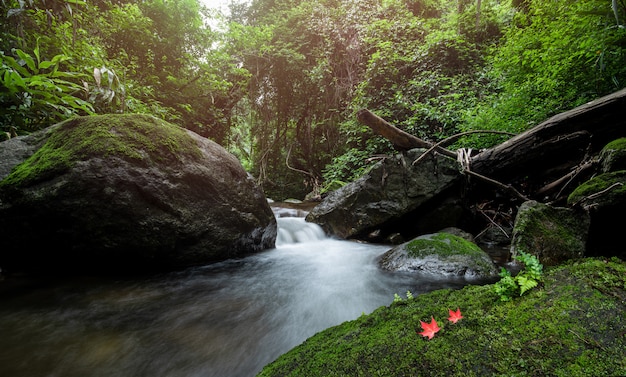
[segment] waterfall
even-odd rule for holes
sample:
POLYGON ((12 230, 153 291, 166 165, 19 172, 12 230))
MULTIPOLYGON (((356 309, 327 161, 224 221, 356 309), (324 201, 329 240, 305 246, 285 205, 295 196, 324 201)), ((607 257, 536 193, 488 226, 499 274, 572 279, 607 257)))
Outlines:
POLYGON ((276 243, 277 247, 289 244, 320 241, 328 238, 325 233, 319 225, 305 221, 305 219, 300 217, 282 217, 277 218, 278 228, 278 233, 276 243))

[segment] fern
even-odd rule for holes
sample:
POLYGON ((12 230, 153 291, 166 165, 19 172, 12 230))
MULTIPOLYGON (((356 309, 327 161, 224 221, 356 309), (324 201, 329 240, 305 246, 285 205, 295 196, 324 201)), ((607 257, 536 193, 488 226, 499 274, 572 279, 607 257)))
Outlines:
POLYGON ((494 289, 496 293, 500 297, 501 301, 510 301, 517 291, 518 287, 516 281, 506 269, 502 268, 500 274, 501 280, 495 284, 494 289))
POLYGON ((538 281, 529 277, 522 275, 523 276, 518 275, 515 279, 520 289, 520 296, 524 294, 527 291, 537 286, 538 285, 538 281))
POLYGON ((515 277, 511 276, 510 272, 503 268, 500 273, 501 279, 494 286, 494 290, 498 295, 502 301, 509 301, 516 296, 521 296, 528 291, 538 286, 540 280, 543 273, 543 266, 535 256, 523 252, 519 252, 515 259, 524 264, 524 269, 518 273, 515 277))

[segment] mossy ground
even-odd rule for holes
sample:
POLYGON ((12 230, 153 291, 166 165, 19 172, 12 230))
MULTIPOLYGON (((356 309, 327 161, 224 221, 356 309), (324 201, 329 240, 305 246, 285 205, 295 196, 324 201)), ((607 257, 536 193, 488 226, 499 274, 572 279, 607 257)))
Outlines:
POLYGON ((29 158, 19 165, 1 182, 0 186, 18 186, 33 183, 64 171, 72 166, 75 162, 95 156, 105 157, 112 156, 139 161, 161 161, 176 160, 178 156, 200 154, 199 150, 193 139, 181 128, 151 116, 138 114, 122 115, 107 115, 80 117, 73 118, 62 123, 51 134, 46 143, 29 158))
POLYGON ((547 270, 543 285, 509 302, 502 303, 494 292, 493 285, 469 286, 461 290, 439 290, 381 308, 371 314, 326 330, 317 334, 264 368, 259 376, 551 376, 626 376, 626 318, 623 314, 626 307, 626 265, 622 260, 586 259, 547 270), (429 321, 432 315, 442 328, 431 341, 419 335, 421 320, 429 321), (465 317, 455 325, 447 322, 448 310, 459 307, 465 317))

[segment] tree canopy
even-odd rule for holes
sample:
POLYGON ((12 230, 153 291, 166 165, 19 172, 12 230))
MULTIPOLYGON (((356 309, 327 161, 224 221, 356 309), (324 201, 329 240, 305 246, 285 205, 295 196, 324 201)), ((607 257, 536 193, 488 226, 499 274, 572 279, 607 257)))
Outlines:
MULTIPOLYGON (((520 132, 554 114, 626 86, 626 2, 619 0, 546 1, 534 0, 458 0, 454 2, 439 0, 253 0, 248 2, 232 0, 228 14, 204 7, 198 0, 146 0, 139 2, 120 0, 19 0, 0 3, 0 129, 9 135, 32 132, 75 115, 114 113, 148 113, 175 123, 217 141, 236 155, 272 198, 302 197, 310 191, 317 195, 362 175, 377 156, 392 152, 389 144, 358 123, 354 113, 366 107, 400 128, 423 139, 435 141, 461 131, 480 129, 520 132)), ((462 139, 459 145, 482 149, 503 140, 485 135, 462 139)))

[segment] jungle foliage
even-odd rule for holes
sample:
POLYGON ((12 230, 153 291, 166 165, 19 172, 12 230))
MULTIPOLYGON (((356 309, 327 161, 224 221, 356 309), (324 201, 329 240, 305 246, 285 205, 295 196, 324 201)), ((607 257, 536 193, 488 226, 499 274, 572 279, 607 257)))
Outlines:
MULTIPOLYGON (((389 144, 356 122, 354 113, 366 107, 395 125, 423 139, 435 141, 464 130, 485 129, 520 132, 554 114, 626 86, 626 2, 619 0, 541 1, 537 0, 458 0, 454 2, 439 0, 273 0, 231 1, 228 12, 205 8, 199 0, 147 0, 139 2, 120 0, 7 0, 0 2, 0 130, 10 134, 31 132, 76 115, 115 113, 149 113, 192 130, 229 148, 261 183, 269 197, 281 199, 332 189, 361 175, 379 155, 393 153, 389 144)), ((493 137, 479 136, 460 140, 460 145, 482 149, 503 140, 493 137)))

